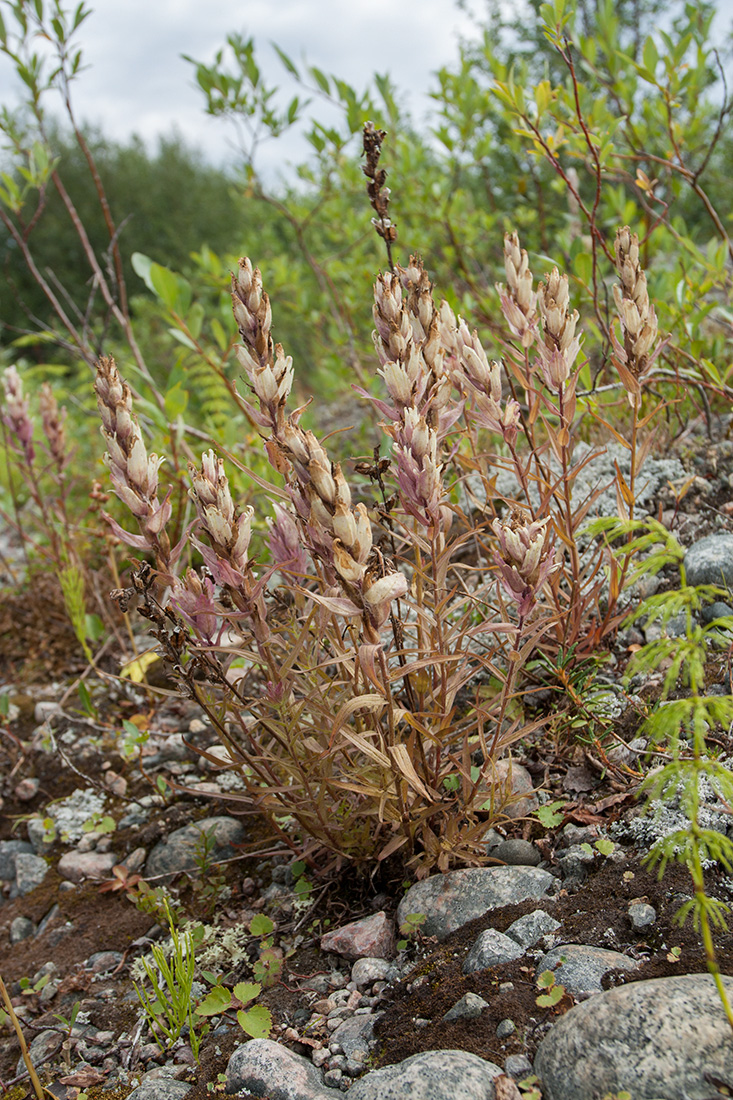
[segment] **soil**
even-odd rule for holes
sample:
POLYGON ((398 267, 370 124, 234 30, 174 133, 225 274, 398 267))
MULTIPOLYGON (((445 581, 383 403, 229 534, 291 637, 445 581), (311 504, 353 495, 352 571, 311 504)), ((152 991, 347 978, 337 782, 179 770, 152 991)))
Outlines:
MULTIPOLYGON (((156 789, 135 762, 124 761, 111 734, 126 719, 141 718, 174 731, 184 729, 197 713, 191 705, 165 692, 143 702, 122 692, 95 698, 96 717, 76 716, 74 727, 85 721, 98 740, 91 746, 62 745, 64 724, 54 728, 62 757, 32 740, 36 699, 59 697, 87 667, 51 581, 7 596, 0 607, 0 685, 11 682, 21 718, 10 727, 0 719, 1 839, 24 838, 23 819, 78 788, 104 788, 108 767, 127 779, 125 797, 111 800, 112 816, 122 817, 126 804, 156 789), (23 779, 38 781, 33 798, 20 797, 23 779)), ((156 917, 135 907, 121 891, 103 891, 92 882, 67 890, 54 868, 33 893, 0 904, 0 972, 15 1001, 31 1010, 26 1019, 28 1038, 46 1026, 59 1026, 54 1014, 69 1015, 77 1001, 96 1029, 114 1032, 114 1041, 135 1031, 140 1011, 128 971, 133 960, 148 949, 156 917), (48 1009, 18 985, 51 960, 58 967, 59 990, 48 1009), (43 932, 8 948, 10 922, 19 915, 40 922, 56 904, 59 910, 43 932), (108 950, 122 951, 123 960, 113 972, 95 976, 84 964, 93 953, 108 950)), ((526 958, 465 977, 460 968, 467 949, 485 927, 503 930, 516 918, 538 907, 536 901, 506 908, 466 925, 441 944, 419 936, 409 947, 412 967, 403 979, 386 990, 375 1032, 379 1042, 371 1065, 391 1064, 423 1050, 461 1048, 502 1065, 509 1054, 533 1054, 546 1031, 574 1003, 567 993, 555 1007, 539 1008, 535 968, 526 958), (489 1002, 480 1018, 444 1024, 443 1014, 470 990, 489 1002), (510 1018, 517 1029, 503 1041, 495 1037, 498 1024, 510 1018)), ((636 849, 626 848, 623 858, 597 856, 581 888, 542 905, 562 924, 563 941, 612 948, 640 961, 638 970, 610 972, 604 980, 607 987, 625 981, 706 971, 700 937, 690 921, 680 926, 674 917, 692 889, 687 871, 670 865, 661 881, 644 867, 636 849), (633 930, 627 909, 631 900, 644 899, 657 910, 657 920, 646 935, 633 930)), ((278 941, 295 945, 278 983, 259 998, 271 1010, 275 1024, 272 1035, 307 1055, 310 1043, 282 1036, 310 1014, 314 996, 303 987, 304 980, 348 963, 319 951, 320 932, 381 909, 395 913, 405 874, 390 861, 370 877, 347 874, 312 877, 315 901, 305 917, 288 898, 275 914, 278 941)), ((641 772, 598 758, 598 747, 573 741, 571 706, 567 706, 567 723, 555 721, 551 738, 522 745, 523 758, 535 781, 565 800, 565 823, 607 826, 635 810, 641 772)), ((220 868, 231 896, 216 908, 219 921, 228 926, 263 907, 262 893, 272 882, 272 867, 289 858, 275 855, 264 822, 246 817, 248 839, 237 859, 220 868)), ((174 829, 211 813, 231 812, 231 806, 179 793, 142 827, 115 832, 113 850, 128 852, 141 844, 147 848, 174 829)), ((206 1099, 244 1034, 235 1025, 203 1044, 200 1066, 190 1066, 191 1100, 206 1099)), ((696 538, 718 529, 714 521, 731 497, 722 492, 705 499, 691 492, 682 502, 678 525, 692 523, 696 538)), ((0 1029, 0 1089, 5 1081, 10 1098, 30 1096, 27 1081, 12 1087, 19 1050, 13 1032, 0 1029)), ((556 864, 557 832, 519 822, 506 833, 535 840, 551 870, 556 864)), ((184 875, 176 883, 183 905, 193 917, 206 917, 206 900, 184 875)), ((733 976, 733 932, 715 934, 720 971, 733 976)), ((45 1076, 59 1100, 73 1100, 74 1086, 60 1083, 65 1071, 52 1063, 45 1076)), ((635 736, 642 717, 631 707, 612 732, 627 743, 635 736)), ((725 875, 715 870, 708 875, 709 895, 730 902, 725 875)), ((709 684, 723 682, 727 669, 727 655, 718 655, 706 669, 709 684)), ((138 1061, 139 1049, 127 1047, 122 1062, 131 1070, 151 1069, 138 1061)), ((88 1096, 125 1097, 132 1086, 105 1092, 90 1087, 88 1096)), ((628 649, 616 652, 617 673, 629 658, 628 649)), ((713 737, 724 753, 733 752, 727 737, 713 737)), ((327 1032, 300 1038, 326 1040, 327 1032)), ((63 848, 51 849, 53 866, 63 848)), ((64 705, 73 709, 76 693, 64 705)))

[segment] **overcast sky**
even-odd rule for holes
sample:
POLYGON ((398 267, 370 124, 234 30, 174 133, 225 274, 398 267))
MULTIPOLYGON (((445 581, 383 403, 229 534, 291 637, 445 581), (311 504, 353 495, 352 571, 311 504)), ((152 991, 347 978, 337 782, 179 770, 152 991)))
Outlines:
MULTIPOLYGON (((106 136, 122 140, 136 132, 152 146, 158 134, 170 134, 175 125, 186 140, 218 164, 232 159, 233 132, 226 122, 205 116, 203 95, 195 86, 193 68, 181 58, 184 53, 209 64, 230 31, 254 37, 266 82, 287 85, 288 79, 269 42, 274 41, 298 63, 304 59, 362 90, 372 73, 388 71, 402 92, 402 99, 419 121, 428 110, 434 70, 457 60, 459 37, 477 37, 475 23, 450 0, 292 0, 86 0, 92 12, 77 34, 88 68, 73 87, 78 119, 99 124, 106 136)), ((288 140, 263 148, 261 166, 270 172, 285 159, 301 159, 308 146, 288 140)), ((17 102, 17 86, 10 63, 0 56, 0 104, 17 102)), ((719 0, 721 30, 731 24, 733 0, 719 0)), ((482 10, 481 0, 471 0, 474 10, 482 10)), ((317 117, 323 118, 323 105, 317 103, 317 117)))
MULTIPOLYGON (((194 68, 182 59, 182 53, 209 64, 229 32, 255 38, 259 63, 268 84, 277 83, 295 91, 269 43, 274 40, 298 64, 305 56, 309 63, 338 76, 362 90, 373 73, 389 71, 415 115, 427 111, 431 72, 457 59, 459 35, 477 35, 472 20, 448 0, 282 0, 86 0, 92 12, 77 33, 89 68, 74 85, 74 100, 79 118, 100 124, 106 136, 124 139, 134 132, 150 142, 176 125, 185 139, 219 163, 232 156, 233 130, 226 122, 204 115, 204 97, 194 84, 194 68)), ((0 57, 0 103, 12 102, 14 83, 10 62, 0 57)), ((272 163, 283 154, 272 148, 263 150, 264 158, 272 163)), ((306 146, 289 144, 288 155, 299 157, 306 146)))

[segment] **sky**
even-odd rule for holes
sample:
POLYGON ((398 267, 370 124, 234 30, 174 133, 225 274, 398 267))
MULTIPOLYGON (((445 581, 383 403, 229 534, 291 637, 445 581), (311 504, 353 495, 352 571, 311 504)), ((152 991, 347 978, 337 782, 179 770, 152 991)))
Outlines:
MULTIPOLYGON (((86 0, 92 12, 77 33, 88 69, 75 84, 73 95, 78 118, 100 125, 106 136, 124 140, 134 131, 150 144, 176 126, 185 139, 217 164, 233 157, 234 130, 225 121, 205 115, 203 94, 195 87, 193 66, 182 60, 182 53, 209 64, 231 31, 255 38, 258 61, 268 82, 288 86, 290 80, 269 43, 274 40, 297 64, 304 59, 362 90, 374 71, 389 73, 404 93, 408 107, 419 117, 428 109, 432 71, 457 59, 459 35, 476 36, 475 23, 449 0, 292 0, 86 0)), ((0 103, 12 102, 14 89, 19 87, 8 60, 0 57, 0 103)), ((262 168, 273 169, 282 162, 283 150, 264 146, 262 168)), ((285 140, 285 159, 299 158, 306 149, 306 144, 285 140)))
MULTIPOLYGON (((291 95, 296 93, 269 42, 274 41, 299 64, 303 59, 363 90, 373 72, 388 72, 401 92, 401 101, 419 122, 426 117, 430 104, 428 93, 435 83, 434 71, 457 60, 459 39, 478 37, 476 22, 451 0, 121 0, 85 0, 92 12, 77 33, 88 68, 74 85, 73 96, 78 119, 99 125, 106 136, 123 141, 135 132, 153 149, 158 135, 170 135, 175 126, 186 141, 217 165, 234 161, 235 134, 230 124, 205 115, 203 94, 195 87, 193 67, 181 58, 184 53, 209 64, 231 31, 255 38, 258 61, 268 83, 285 85, 291 95)), ((257 164, 266 175, 274 176, 307 155, 306 141, 290 135, 262 147, 257 164)), ((19 83, 7 58, 0 57, 0 104, 17 102, 19 83)), ((718 0, 719 27, 729 26, 733 17, 733 0, 718 0)), ((313 103, 318 119, 325 120, 323 103, 313 103)), ((474 11, 482 11, 481 0, 468 0, 474 11)))

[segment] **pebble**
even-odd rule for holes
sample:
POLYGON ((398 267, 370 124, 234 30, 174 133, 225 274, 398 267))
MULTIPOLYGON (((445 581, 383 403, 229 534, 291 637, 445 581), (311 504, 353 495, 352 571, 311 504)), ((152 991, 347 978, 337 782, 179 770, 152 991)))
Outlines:
POLYGON ((176 874, 186 871, 196 871, 195 851, 200 842, 202 833, 213 831, 216 840, 210 854, 210 861, 215 862, 230 858, 237 854, 234 845, 243 842, 245 835, 245 829, 241 823, 230 817, 212 817, 203 819, 173 831, 153 848, 147 859, 145 867, 145 877, 167 876, 160 881, 167 882, 176 874))
POLYGON ((327 933, 320 938, 321 951, 339 954, 349 959, 357 959, 363 956, 378 959, 391 959, 396 951, 395 942, 394 925, 383 910, 370 916, 343 926, 327 933))
POLYGON ((34 935, 36 929, 32 920, 22 916, 14 918, 10 925, 10 940, 11 944, 15 944, 34 935))
MULTIPOLYGON (((634 1097, 662 1097, 666 1100, 711 1097, 711 1077, 726 1081, 733 1081, 733 1049, 729 1028, 712 978, 708 974, 675 976, 628 983, 606 992, 569 1010, 553 1027, 538 1048, 534 1069, 542 1084, 544 1100, 580 1100, 627 1091, 634 1097)), ((722 978, 729 998, 733 1000, 733 977, 722 978)))
POLYGON ((499 866, 501 867, 471 868, 433 876, 414 884, 406 893, 397 908, 397 926, 403 924, 408 914, 425 914, 427 919, 421 926, 422 933, 442 940, 465 924, 497 908, 535 898, 542 898, 556 883, 556 878, 540 868, 499 866))
POLYGON ((642 930, 649 927, 654 924, 657 918, 656 910, 651 905, 641 902, 630 904, 628 911, 631 924, 637 930, 642 930))
POLYGON ((687 584, 691 586, 706 584, 716 585, 733 590, 733 534, 721 533, 707 536, 693 543, 686 552, 684 560, 687 584))
POLYGON ((24 852, 18 852, 15 859, 15 876, 17 893, 21 896, 25 896, 30 893, 43 882, 49 869, 46 860, 40 856, 24 852))
POLYGON ((478 936, 465 959, 461 971, 466 975, 514 960, 521 957, 524 953, 524 948, 504 934, 493 929, 487 929, 478 936))
POLYGON ((488 1002, 478 995, 471 992, 468 992, 446 1012, 442 1018, 446 1022, 451 1022, 458 1019, 474 1019, 479 1017, 484 1008, 488 1007, 488 1002))
POLYGON ((516 1025, 511 1019, 507 1018, 500 1022, 496 1029, 497 1038, 504 1039, 513 1034, 516 1030, 516 1025))
POLYGON ((57 868, 59 874, 64 878, 74 883, 79 883, 84 879, 103 879, 108 877, 117 861, 115 854, 111 852, 80 852, 76 849, 64 854, 59 861, 57 868))
POLYGON ((391 969, 391 964, 384 958, 365 957, 357 960, 353 965, 351 971, 351 980, 359 990, 370 986, 376 981, 385 980, 391 969))
POLYGON ((619 969, 630 971, 636 969, 641 963, 618 952, 602 948, 577 944, 564 944, 554 948, 542 957, 537 965, 537 975, 546 970, 552 970, 557 985, 563 985, 568 993, 577 998, 588 997, 602 992, 601 978, 610 970, 619 969))
POLYGON ((520 838, 510 838, 503 841, 497 846, 491 849, 491 855, 508 865, 521 866, 538 866, 541 861, 541 855, 535 845, 520 838))
POLYGON ((5 841, 0 841, 0 880, 7 882, 14 882, 16 875, 16 859, 19 853, 33 854, 35 850, 33 844, 25 841, 17 840, 7 840, 5 841))
POLYGON ((538 909, 515 920, 506 930, 506 936, 514 940, 525 949, 533 946, 545 936, 550 934, 560 928, 560 923, 542 909, 538 909))
POLYGON ((504 1064, 505 1073, 516 1080, 520 1080, 533 1072, 533 1067, 531 1061, 525 1054, 514 1054, 507 1057, 504 1064))
POLYGON ((269 1039, 253 1039, 235 1049, 229 1059, 226 1072, 226 1093, 231 1094, 246 1090, 260 1097, 270 1096, 283 1100, 326 1100, 334 1095, 334 1091, 323 1085, 320 1071, 307 1059, 269 1039))
POLYGON ((505 816, 512 820, 524 817, 538 808, 539 802, 530 773, 524 766, 509 758, 505 758, 494 762, 487 775, 487 785, 486 790, 479 789, 476 805, 480 807, 482 797, 491 801, 495 809, 500 809, 505 816))
POLYGON ((146 1079, 136 1088, 128 1094, 127 1100, 182 1100, 193 1087, 189 1084, 167 1076, 151 1078, 146 1074, 146 1079))
POLYGON ((495 1100, 494 1080, 502 1074, 502 1070, 494 1064, 468 1052, 456 1050, 440 1050, 416 1054, 397 1064, 373 1070, 354 1083, 349 1090, 350 1100, 418 1100, 495 1100))

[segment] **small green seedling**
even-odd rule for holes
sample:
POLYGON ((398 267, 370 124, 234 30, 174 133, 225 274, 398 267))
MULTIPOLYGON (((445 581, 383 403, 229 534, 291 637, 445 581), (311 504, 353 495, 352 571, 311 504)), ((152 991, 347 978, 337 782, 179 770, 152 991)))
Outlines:
POLYGON ((565 819, 564 808, 566 804, 565 800, 556 800, 539 807, 534 813, 542 825, 547 829, 559 827, 565 819))
POLYGON ((274 946, 274 924, 272 920, 263 914, 258 914, 250 921, 249 930, 252 935, 260 938, 259 955, 253 966, 253 973, 255 978, 265 989, 274 986, 280 980, 284 963, 282 952, 274 946))
POLYGON ((214 985, 205 998, 195 1010, 197 1016, 202 1017, 219 1016, 230 1010, 236 1010, 237 1020, 244 1032, 252 1038, 268 1038, 272 1027, 272 1017, 269 1009, 261 1005, 247 1006, 261 994, 263 988, 259 982, 251 983, 244 982, 236 984, 231 991, 221 984, 214 985))
POLYGON ((555 974, 550 970, 546 970, 541 973, 537 979, 537 984, 539 988, 547 991, 536 996, 536 1002, 539 1007, 554 1007, 561 1001, 566 992, 565 987, 561 984, 556 983, 555 978, 555 974))
POLYGON ((594 855, 594 850, 603 856, 610 856, 617 847, 614 842, 607 838, 601 838, 594 843, 593 847, 588 843, 584 843, 580 845, 582 851, 590 855, 594 855))
POLYGON ((420 929, 427 919, 427 915, 423 913, 408 913, 398 928, 403 938, 397 942, 397 946, 398 950, 404 950, 408 945, 409 940, 417 937, 420 929))

